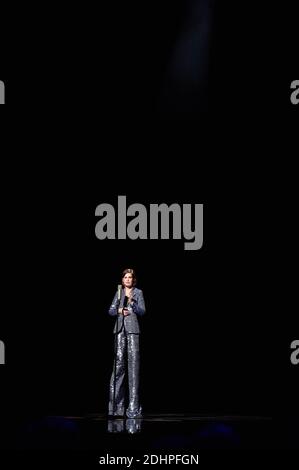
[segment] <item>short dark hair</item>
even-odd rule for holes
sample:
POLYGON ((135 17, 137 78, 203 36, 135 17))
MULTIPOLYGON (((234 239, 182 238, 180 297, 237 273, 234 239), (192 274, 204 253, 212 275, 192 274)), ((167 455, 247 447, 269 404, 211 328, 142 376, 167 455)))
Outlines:
POLYGON ((127 273, 132 274, 133 282, 133 286, 135 286, 137 281, 136 274, 134 270, 135 269, 132 269, 128 268, 124 270, 122 274, 122 281, 124 277, 127 273))

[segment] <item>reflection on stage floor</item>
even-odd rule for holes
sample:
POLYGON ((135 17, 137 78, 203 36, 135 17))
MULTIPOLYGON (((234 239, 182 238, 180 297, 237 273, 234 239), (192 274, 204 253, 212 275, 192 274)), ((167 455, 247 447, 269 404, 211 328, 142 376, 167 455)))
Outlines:
POLYGON ((289 420, 279 420, 264 416, 209 415, 187 414, 145 414, 141 417, 133 419, 115 417, 111 419, 106 415, 94 413, 85 415, 53 416, 36 416, 32 418, 13 419, 7 420, 3 433, 2 448, 13 449, 77 449, 81 450, 98 449, 113 451, 127 450, 138 451, 166 451, 182 449, 189 451, 204 449, 258 449, 297 448, 298 436, 293 430, 298 428, 295 421, 289 420))

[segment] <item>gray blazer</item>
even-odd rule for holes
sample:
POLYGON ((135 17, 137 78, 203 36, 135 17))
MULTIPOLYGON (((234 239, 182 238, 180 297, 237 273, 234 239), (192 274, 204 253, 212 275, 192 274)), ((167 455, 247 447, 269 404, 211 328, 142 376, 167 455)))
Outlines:
MULTIPOLYGON (((124 327, 127 333, 131 333, 140 334, 139 322, 137 317, 145 314, 145 306, 143 294, 142 290, 134 287, 132 293, 133 303, 131 307, 128 307, 130 313, 127 317, 117 313, 117 303, 118 291, 115 295, 112 303, 109 309, 109 315, 113 316, 117 316, 115 324, 113 333, 119 333, 124 327)), ((122 290, 119 308, 123 308, 125 297, 125 289, 123 288, 122 290)))

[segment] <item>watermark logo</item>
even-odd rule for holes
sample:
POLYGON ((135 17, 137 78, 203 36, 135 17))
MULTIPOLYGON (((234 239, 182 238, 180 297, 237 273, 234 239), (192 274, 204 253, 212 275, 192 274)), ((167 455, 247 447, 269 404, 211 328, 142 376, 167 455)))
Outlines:
POLYGON ((290 96, 290 100, 293 105, 298 105, 299 103, 299 80, 293 80, 290 86, 291 90, 293 90, 290 96))
POLYGON ((0 104, 5 104, 5 86, 3 82, 4 81, 0 81, 0 104))
POLYGON ((5 346, 4 342, 0 340, 0 365, 4 365, 5 363, 5 346))
POLYGON ((294 365, 298 365, 299 363, 299 340, 294 340, 291 344, 291 348, 293 352, 292 353, 290 357, 291 363, 294 365))
POLYGON ((184 247, 185 250, 199 250, 203 245, 203 204, 182 204, 174 203, 169 206, 165 203, 157 204, 150 204, 148 208, 141 204, 132 204, 127 207, 126 196, 118 196, 118 205, 117 210, 110 204, 101 204, 96 207, 95 215, 100 218, 95 227, 95 235, 100 240, 109 239, 116 240, 114 239, 123 240, 128 238, 132 240, 142 239, 147 240, 167 240, 171 239, 178 240, 185 240, 184 247), (131 216, 131 220, 126 219, 131 216))

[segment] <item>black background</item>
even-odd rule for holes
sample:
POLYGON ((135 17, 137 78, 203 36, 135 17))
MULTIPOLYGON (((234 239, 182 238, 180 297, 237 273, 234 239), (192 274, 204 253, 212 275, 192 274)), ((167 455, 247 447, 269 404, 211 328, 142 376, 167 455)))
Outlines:
MULTIPOLYGON (((28 106, 66 109, 82 107, 87 112, 94 111, 101 119, 125 122, 130 118, 136 121, 140 119, 157 121, 165 117, 161 109, 161 94, 172 52, 185 24, 188 7, 195 0, 163 2, 145 2, 141 5, 102 2, 101 7, 89 5, 84 8, 80 5, 68 9, 53 5, 47 9, 37 9, 33 6, 20 7, 17 14, 4 4, 2 13, 6 20, 1 30, 1 79, 5 81, 7 103, 20 106, 28 111, 28 106)), ((296 7, 295 2, 282 3, 234 2, 227 3, 210 0, 212 14, 210 23, 211 35, 209 43, 210 59, 207 94, 209 98, 208 108, 201 103, 186 116, 173 114, 175 118, 198 118, 202 112, 210 112, 214 119, 230 116, 236 120, 237 114, 249 120, 251 115, 260 118, 260 113, 281 119, 281 111, 295 117, 296 107, 290 106, 289 93, 290 83, 296 78, 298 71, 297 48, 298 40, 296 7)))
POLYGON ((247 3, 228 9, 216 6, 209 87, 211 100, 210 113, 202 117, 197 109, 190 122, 162 122, 155 105, 169 51, 180 27, 181 1, 157 7, 147 3, 136 21, 127 9, 117 16, 111 7, 101 13, 100 50, 98 46, 98 18, 90 11, 53 11, 40 15, 33 28, 29 22, 7 32, 0 77, 6 82, 7 106, 2 128, 7 148, 3 171, 2 200, 4 271, 4 290, 0 337, 6 343, 7 363, 1 370, 2 411, 19 415, 106 412, 113 351, 112 321, 107 312, 124 267, 136 268, 139 286, 144 292, 148 312, 142 321, 142 399, 145 411, 259 414, 295 414, 298 410, 297 369, 290 364, 290 342, 297 337, 292 299, 295 287, 288 263, 295 259, 295 184, 292 164, 296 108, 289 104, 289 85, 296 77, 296 35, 294 10, 275 6, 270 9, 247 3), (204 203, 204 248, 197 252, 185 252, 181 241, 98 241, 94 234, 96 206, 104 201, 116 205, 117 195, 127 195, 128 203, 204 203))
POLYGON ((32 182, 9 218, 7 237, 12 244, 6 270, 10 284, 4 295, 8 296, 2 336, 7 348, 7 364, 4 370, 5 409, 15 413, 40 413, 53 414, 106 412, 108 383, 112 365, 113 338, 112 331, 114 321, 107 313, 122 271, 126 266, 135 267, 140 285, 144 292, 148 314, 141 320, 142 336, 142 401, 147 412, 195 412, 204 413, 287 414, 296 411, 296 369, 290 363, 290 342, 295 339, 294 312, 291 306, 291 278, 286 290, 285 261, 280 239, 289 222, 284 204, 268 199, 252 198, 252 186, 245 191, 236 185, 234 194, 217 180, 217 189, 224 195, 219 201, 205 202, 215 186, 207 189, 204 180, 208 172, 199 170, 195 177, 186 179, 183 162, 177 179, 174 167, 167 172, 150 171, 151 161, 144 160, 145 170, 137 164, 127 166, 125 158, 119 170, 120 179, 116 177, 117 168, 101 171, 100 164, 86 171, 87 163, 74 172, 74 167, 62 173, 59 164, 48 171, 46 179, 32 182), (199 251, 185 251, 181 241, 101 241, 95 238, 95 207, 103 201, 117 206, 117 195, 126 195, 129 203, 204 203, 204 247, 199 251), (152 176, 152 182, 145 184, 139 176, 145 171, 152 176))

